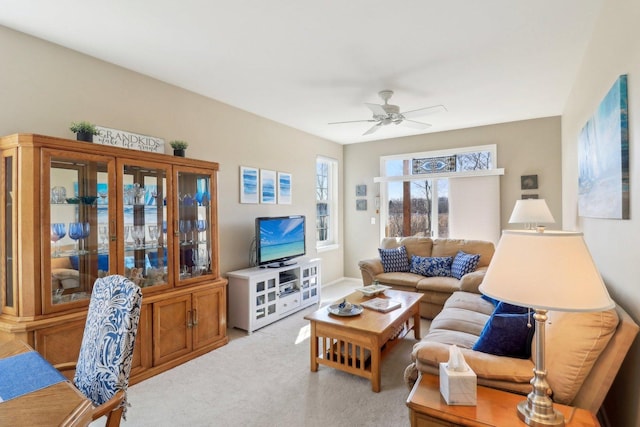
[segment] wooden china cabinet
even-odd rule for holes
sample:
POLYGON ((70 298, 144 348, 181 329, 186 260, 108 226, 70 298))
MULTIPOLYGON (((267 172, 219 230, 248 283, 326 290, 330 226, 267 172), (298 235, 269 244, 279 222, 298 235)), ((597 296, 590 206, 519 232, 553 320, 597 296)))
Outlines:
POLYGON ((15 336, 31 345, 52 363, 75 361, 79 352, 92 286, 96 278, 116 273, 128 277, 143 288, 143 303, 130 382, 135 383, 226 344, 226 303, 227 281, 220 276, 217 210, 217 163, 31 134, 15 134, 0 139, 0 333, 15 336))

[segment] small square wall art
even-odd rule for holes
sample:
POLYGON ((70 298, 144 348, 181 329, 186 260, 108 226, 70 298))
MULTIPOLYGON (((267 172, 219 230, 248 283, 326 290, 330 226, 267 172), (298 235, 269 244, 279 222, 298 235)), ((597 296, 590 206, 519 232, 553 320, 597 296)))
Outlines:
POLYGON ((259 202, 258 195, 258 169, 250 167, 240 166, 240 203, 250 204, 251 203, 255 204, 259 202))

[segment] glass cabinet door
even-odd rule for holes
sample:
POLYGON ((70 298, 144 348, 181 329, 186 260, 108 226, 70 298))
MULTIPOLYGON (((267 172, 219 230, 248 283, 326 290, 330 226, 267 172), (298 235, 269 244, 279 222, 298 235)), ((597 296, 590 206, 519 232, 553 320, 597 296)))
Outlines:
POLYGON ((44 165, 50 169, 43 174, 43 185, 42 197, 44 212, 48 212, 42 225, 42 236, 45 271, 51 273, 43 278, 45 284, 44 305, 45 312, 65 310, 74 305, 81 306, 87 304, 91 294, 93 284, 97 278, 115 273, 115 223, 111 200, 116 197, 113 190, 114 162, 113 158, 83 154, 75 156, 71 153, 43 150, 44 165))
POLYGON ((212 250, 217 249, 212 247, 212 234, 216 228, 214 220, 212 205, 212 188, 215 188, 215 177, 209 172, 199 172, 193 169, 178 170, 176 174, 176 190, 174 196, 177 208, 174 234, 174 241, 177 241, 176 247, 177 253, 175 258, 179 260, 178 285, 187 283, 204 275, 212 275, 217 274, 217 266, 212 265, 212 250))
POLYGON ((0 211, 0 225, 3 237, 0 243, 0 259, 4 260, 4 264, 0 268, 2 275, 0 278, 0 313, 16 314, 16 303, 15 298, 17 294, 17 285, 14 279, 14 249, 15 241, 14 236, 15 232, 14 209, 14 195, 18 195, 13 190, 15 179, 14 175, 17 169, 14 168, 15 150, 9 150, 0 157, 2 164, 2 174, 0 177, 0 185, 2 189, 2 193, 0 193, 0 205, 2 208, 0 211))
POLYGON ((170 247, 167 237, 169 221, 167 207, 169 169, 139 162, 127 161, 121 166, 123 173, 118 177, 121 181, 118 188, 122 191, 122 204, 120 210, 121 241, 123 257, 120 261, 119 269, 124 275, 144 289, 151 287, 158 290, 162 286, 169 286, 168 278, 174 268, 168 258, 170 247))

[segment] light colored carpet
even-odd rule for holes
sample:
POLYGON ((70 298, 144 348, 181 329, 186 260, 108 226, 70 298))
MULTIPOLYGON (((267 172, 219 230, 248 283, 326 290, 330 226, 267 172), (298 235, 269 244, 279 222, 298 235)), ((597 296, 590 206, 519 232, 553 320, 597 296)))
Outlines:
POLYGON ((317 309, 315 305, 248 335, 243 331, 229 329, 230 341, 227 345, 180 366, 130 387, 127 420, 121 423, 122 427, 144 426, 409 426, 408 410, 405 404, 409 391, 403 381, 403 370, 410 362, 410 352, 415 341, 411 333, 403 340, 382 360, 382 391, 374 393, 368 380, 322 366, 315 374, 309 370, 309 322, 302 318, 317 309))

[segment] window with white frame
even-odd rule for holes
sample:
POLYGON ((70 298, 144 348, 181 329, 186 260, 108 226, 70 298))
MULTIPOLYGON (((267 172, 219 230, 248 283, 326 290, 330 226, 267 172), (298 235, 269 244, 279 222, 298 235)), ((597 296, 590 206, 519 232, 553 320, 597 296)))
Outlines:
POLYGON ((318 157, 316 161, 316 244, 317 248, 328 248, 337 244, 338 213, 338 168, 336 160, 324 157, 318 157))
POLYGON ((502 170, 496 168, 496 145, 488 145, 430 152, 413 153, 381 157, 381 177, 376 180, 380 183, 381 194, 382 234, 389 237, 420 235, 435 237, 458 237, 463 233, 467 239, 470 228, 476 237, 489 238, 493 236, 494 218, 499 219, 499 214, 495 214, 496 205, 499 210, 499 180, 493 177, 502 174, 502 170), (476 234, 473 227, 486 230, 476 234), (486 218, 491 218, 489 227, 486 218), (473 205, 469 206, 470 200, 474 200, 473 205))

